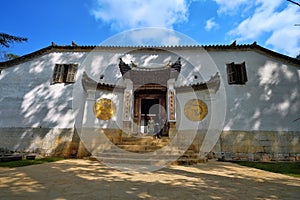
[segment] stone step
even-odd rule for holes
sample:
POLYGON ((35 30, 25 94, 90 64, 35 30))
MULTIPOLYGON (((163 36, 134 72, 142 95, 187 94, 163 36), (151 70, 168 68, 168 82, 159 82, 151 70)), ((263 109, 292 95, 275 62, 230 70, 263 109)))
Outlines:
POLYGON ((151 158, 156 159, 173 159, 171 160, 178 159, 181 155, 181 154, 173 152, 172 153, 164 154, 157 154, 152 152, 149 154, 142 153, 124 152, 102 152, 104 153, 99 153, 95 155, 96 157, 109 158, 116 158, 128 159, 126 158, 133 159, 147 159, 151 158))
POLYGON ((196 154, 194 151, 189 150, 187 151, 183 154, 183 157, 191 158, 198 157, 199 156, 197 152, 196 154))
POLYGON ((129 136, 125 137, 122 137, 122 141, 132 141, 136 142, 145 141, 153 140, 153 137, 149 136, 135 136, 137 137, 133 136, 129 136))
MULTIPOLYGON (((153 148, 148 148, 136 147, 137 148, 135 153, 141 153, 145 152, 146 153, 159 151, 159 153, 164 154, 168 154, 174 152, 180 152, 180 154, 184 154, 184 150, 180 150, 175 147, 158 147, 154 146, 153 148), (155 148, 157 148, 156 150, 152 150, 155 148)), ((128 148, 129 149, 122 148, 118 146, 114 146, 109 149, 104 150, 101 152, 116 152, 116 153, 121 151, 130 152, 133 151, 135 147, 133 147, 132 146, 131 151, 130 150, 129 146, 128 148)), ((128 145, 131 146, 133 145, 128 145)))
POLYGON ((168 164, 172 164, 174 161, 174 159, 157 159, 151 158, 145 159, 147 158, 142 159, 132 158, 120 158, 110 157, 94 156, 93 159, 97 159, 97 160, 106 164, 114 164, 133 165, 137 165, 152 166, 150 165, 157 166, 164 166, 168 164))
MULTIPOLYGON (((122 137, 122 141, 132 141, 136 142, 143 141, 148 141, 157 140, 152 137, 154 136, 135 136, 137 137, 133 136, 125 136, 127 137, 122 137)), ((159 140, 166 142, 170 141, 171 140, 167 137, 160 137, 162 138, 158 139, 159 140)))
POLYGON ((117 145, 118 147, 127 151, 136 152, 144 152, 155 151, 161 148, 162 147, 157 146, 143 145, 117 145))
POLYGON ((124 152, 115 152, 109 151, 111 152, 104 152, 99 154, 95 156, 98 160, 111 163, 116 163, 121 162, 119 163, 136 164, 144 164, 149 165, 155 163, 171 163, 175 164, 188 165, 199 163, 206 162, 207 158, 200 158, 197 153, 192 154, 191 152, 182 154, 182 152, 178 151, 171 151, 167 153, 163 154, 159 152, 150 152, 150 154, 144 154, 147 152, 140 153, 124 152))
POLYGON ((169 156, 162 158, 157 158, 153 157, 145 158, 146 157, 140 158, 136 156, 131 157, 127 155, 126 157, 123 155, 114 156, 108 155, 101 155, 99 156, 94 156, 90 159, 96 160, 95 159, 101 162, 103 162, 107 164, 112 164, 112 165, 116 164, 131 165, 142 165, 149 166, 153 165, 154 166, 163 166, 171 164, 174 165, 191 165, 199 163, 203 163, 207 162, 207 158, 187 158, 175 156, 169 156))
POLYGON ((151 141, 122 141, 122 142, 115 145, 150 145, 154 143, 151 141))
POLYGON ((172 163, 172 165, 193 165, 199 163, 206 163, 207 161, 207 159, 206 158, 202 159, 203 158, 197 158, 193 159, 189 158, 190 159, 179 158, 179 159, 172 163))
POLYGON ((169 141, 156 140, 150 139, 152 140, 132 141, 123 141, 119 143, 115 144, 118 145, 150 145, 154 146, 152 145, 159 146, 165 146, 169 144, 169 141))
POLYGON ((163 137, 160 139, 155 139, 151 136, 134 136, 126 135, 128 136, 122 137, 122 141, 118 144, 116 146, 112 145, 110 149, 96 155, 94 158, 105 163, 110 164, 124 166, 134 165, 143 166, 160 166, 168 164, 181 164, 188 165, 195 164, 206 160, 202 158, 199 158, 198 154, 193 151, 189 149, 184 151, 179 149, 179 147, 165 147, 170 143, 170 139, 167 137, 163 137))

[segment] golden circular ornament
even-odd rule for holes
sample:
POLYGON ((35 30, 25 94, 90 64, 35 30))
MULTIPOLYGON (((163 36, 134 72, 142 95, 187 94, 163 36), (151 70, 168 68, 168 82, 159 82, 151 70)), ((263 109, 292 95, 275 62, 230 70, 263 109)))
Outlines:
POLYGON ((95 104, 94 105, 94 113, 97 118, 101 120, 107 120, 111 119, 114 115, 116 111, 116 106, 111 99, 103 98, 96 100, 95 104))
POLYGON ((199 99, 191 99, 185 104, 184 109, 184 113, 187 118, 192 121, 201 121, 205 118, 208 113, 208 108, 206 104, 206 103, 199 99))

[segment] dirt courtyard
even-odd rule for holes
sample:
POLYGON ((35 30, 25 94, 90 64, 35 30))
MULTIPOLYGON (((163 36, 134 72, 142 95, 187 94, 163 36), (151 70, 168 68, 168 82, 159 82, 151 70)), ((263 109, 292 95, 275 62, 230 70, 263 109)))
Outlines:
POLYGON ((120 199, 124 200, 141 199, 195 199, 195 200, 208 199, 299 199, 300 195, 300 179, 287 176, 241 166, 230 163, 211 161, 207 163, 190 166, 171 166, 154 172, 140 173, 125 173, 107 167, 95 161, 83 160, 77 160, 64 160, 52 163, 16 168, 0 168, 0 199, 47 199, 52 200, 75 199, 120 199))

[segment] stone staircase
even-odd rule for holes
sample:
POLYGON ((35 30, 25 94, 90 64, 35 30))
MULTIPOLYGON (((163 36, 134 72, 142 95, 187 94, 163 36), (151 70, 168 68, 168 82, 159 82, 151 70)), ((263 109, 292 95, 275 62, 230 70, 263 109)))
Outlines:
POLYGON ((150 136, 136 137, 131 136, 129 137, 123 137, 121 142, 117 144, 116 145, 120 148, 130 152, 139 153, 144 153, 153 152, 163 147, 168 145, 170 141, 170 139, 165 137, 166 138, 156 139, 152 139, 154 138, 150 136))
POLYGON ((121 142, 111 145, 110 148, 98 154, 94 155, 91 159, 95 159, 100 161, 105 164, 114 166, 123 170, 128 169, 145 170, 150 168, 152 169, 165 166, 172 164, 181 165, 189 165, 198 163, 202 162, 206 162, 206 158, 204 159, 200 158, 198 154, 191 150, 190 149, 185 151, 171 145, 169 145, 171 141, 168 137, 163 137, 160 139, 154 139, 150 136, 142 136, 138 137, 130 136, 123 137, 121 142))

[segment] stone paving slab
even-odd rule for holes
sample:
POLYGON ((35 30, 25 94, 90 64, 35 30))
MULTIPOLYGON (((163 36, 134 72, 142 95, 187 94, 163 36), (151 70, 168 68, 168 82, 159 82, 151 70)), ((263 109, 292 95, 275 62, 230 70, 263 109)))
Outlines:
POLYGON ((16 168, 0 168, 0 199, 47 199, 51 200, 101 199, 120 199, 124 200, 141 199, 160 199, 164 200, 173 199, 193 199, 197 200, 206 199, 291 199, 299 199, 300 193, 300 178, 295 178, 283 175, 245 167, 230 163, 212 161, 191 166, 171 166, 154 172, 138 173, 121 172, 110 168, 96 161, 73 159, 75 160, 64 160, 52 163, 16 168))

